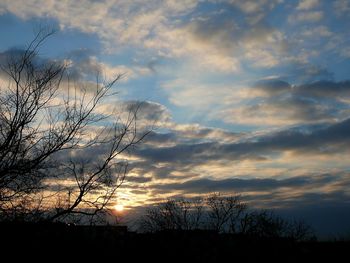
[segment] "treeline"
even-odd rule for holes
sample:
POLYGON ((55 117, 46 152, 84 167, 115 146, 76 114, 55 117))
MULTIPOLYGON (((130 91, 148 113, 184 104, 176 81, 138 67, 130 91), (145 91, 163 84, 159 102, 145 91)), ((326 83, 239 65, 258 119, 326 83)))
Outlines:
POLYGON ((253 237, 274 239, 279 238, 284 238, 299 241, 311 240, 315 238, 312 228, 302 220, 287 220, 277 215, 270 211, 262 210, 252 210, 244 203, 238 195, 232 196, 223 196, 219 194, 213 194, 207 197, 198 199, 171 199, 157 204, 147 209, 143 216, 138 220, 138 229, 140 232, 151 233, 166 231, 181 231, 204 230, 212 231, 218 233, 226 233, 249 236, 253 237))

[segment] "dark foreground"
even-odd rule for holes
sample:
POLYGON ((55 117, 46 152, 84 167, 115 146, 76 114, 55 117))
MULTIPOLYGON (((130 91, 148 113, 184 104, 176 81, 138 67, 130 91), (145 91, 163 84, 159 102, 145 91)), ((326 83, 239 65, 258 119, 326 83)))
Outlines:
POLYGON ((234 262, 238 260, 261 262, 266 259, 270 262, 289 262, 314 261, 319 260, 339 263, 341 259, 347 258, 350 247, 350 241, 336 242, 319 242, 315 241, 303 242, 281 239, 261 239, 254 237, 231 235, 221 235, 210 231, 172 232, 166 232, 151 234, 139 234, 128 232, 125 227, 105 226, 85 226, 18 224, 0 224, 2 255, 8 254, 31 258, 39 258, 43 255, 49 255, 49 260, 57 257, 70 259, 73 254, 81 258, 97 258, 108 257, 113 258, 117 261, 124 259, 130 260, 135 259, 143 261, 147 260, 182 261, 187 260, 201 262, 234 262))

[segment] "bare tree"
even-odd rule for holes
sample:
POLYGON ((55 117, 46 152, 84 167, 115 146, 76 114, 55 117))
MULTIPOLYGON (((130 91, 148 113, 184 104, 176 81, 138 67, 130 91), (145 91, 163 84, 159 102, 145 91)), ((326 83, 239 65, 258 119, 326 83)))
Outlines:
POLYGON ((247 206, 241 201, 240 196, 236 195, 237 196, 222 196, 217 193, 206 198, 206 204, 208 208, 208 227, 218 232, 236 232, 236 226, 240 217, 245 210, 247 206))
POLYGON ((93 89, 84 82, 71 82, 69 78, 69 65, 61 62, 40 59, 37 52, 47 38, 54 34, 54 31, 41 29, 25 50, 9 55, 1 66, 0 107, 0 212, 3 219, 9 215, 18 218, 18 210, 35 212, 50 220, 59 220, 73 214, 95 215, 104 209, 115 196, 116 191, 123 181, 127 172, 127 160, 119 157, 136 145, 147 135, 149 131, 139 131, 137 127, 137 114, 142 104, 132 107, 124 119, 118 117, 111 123, 112 115, 100 114, 97 110, 103 99, 116 94, 110 91, 122 75, 117 76, 112 80, 106 83, 97 72, 93 89), (95 152, 96 156, 91 160, 76 158, 88 152, 95 152))
POLYGON ((187 230, 204 229, 213 230, 219 232, 233 232, 239 218, 244 211, 246 207, 240 200, 239 196, 222 196, 219 194, 213 194, 203 199, 196 199, 188 200, 184 199, 172 200, 167 200, 166 202, 160 203, 148 209, 140 221, 140 230, 153 232, 163 230, 187 230))
POLYGON ((199 229, 202 227, 204 211, 203 203, 202 199, 187 200, 183 199, 170 199, 166 201, 153 206, 147 209, 145 215, 142 216, 139 221, 139 227, 141 231, 148 232, 153 232, 165 230, 192 230, 199 229))
POLYGON ((255 211, 245 214, 243 218, 240 221, 240 228, 239 232, 243 234, 255 237, 264 238, 274 239, 279 238, 286 238, 291 239, 297 241, 309 240, 314 238, 314 234, 310 226, 303 221, 300 220, 288 221, 277 215, 272 212, 267 211, 263 210, 264 211, 255 211))
POLYGON ((153 232, 165 230, 190 230, 199 229, 201 226, 203 214, 203 203, 201 199, 191 200, 180 199, 176 200, 168 199, 170 200, 165 201, 147 209, 145 215, 142 216, 139 221, 139 226, 141 231, 149 232, 153 232))
POLYGON ((272 238, 276 238, 282 236, 283 232, 286 227, 286 222, 281 218, 276 216, 272 213, 267 211, 254 211, 245 215, 241 222, 241 227, 242 233, 256 237, 272 238))
POLYGON ((260 210, 247 211, 247 205, 242 202, 239 195, 224 196, 218 193, 214 193, 203 199, 189 200, 183 199, 173 200, 171 199, 148 208, 143 216, 139 219, 139 230, 146 232, 154 232, 166 230, 193 230, 198 229, 214 231, 218 233, 228 233, 249 236, 254 238, 273 239, 286 238, 290 240, 299 241, 309 240, 314 238, 314 234, 310 226, 301 220, 288 221, 270 211, 260 210))
POLYGON ((288 227, 285 232, 285 236, 291 239, 298 241, 304 241, 315 240, 316 238, 313 228, 303 220, 294 220, 288 223, 288 227))

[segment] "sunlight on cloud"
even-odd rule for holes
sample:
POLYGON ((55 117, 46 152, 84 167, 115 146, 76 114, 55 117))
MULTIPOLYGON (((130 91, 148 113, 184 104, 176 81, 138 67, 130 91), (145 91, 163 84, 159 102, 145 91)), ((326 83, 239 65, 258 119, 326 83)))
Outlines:
POLYGON ((170 95, 170 99, 173 104, 180 106, 185 106, 195 108, 199 110, 205 110, 212 107, 213 105, 230 103, 236 100, 233 95, 233 88, 226 86, 219 86, 209 85, 201 83, 186 83, 186 81, 179 79, 166 83, 162 86, 168 93, 170 95))

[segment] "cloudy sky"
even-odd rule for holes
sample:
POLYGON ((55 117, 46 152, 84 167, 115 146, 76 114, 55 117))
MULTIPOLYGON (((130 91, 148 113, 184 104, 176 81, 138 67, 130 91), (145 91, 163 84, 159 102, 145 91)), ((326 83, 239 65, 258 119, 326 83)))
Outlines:
POLYGON ((151 120, 157 118, 157 127, 143 144, 131 153, 130 173, 118 196, 125 206, 142 206, 170 196, 197 196, 214 192, 239 193, 254 207, 273 208, 292 216, 303 216, 321 230, 322 226, 335 231, 346 229, 345 221, 350 220, 350 33, 350 0, 186 0, 108 0, 102 1, 0 0, 0 56, 11 50, 22 48, 33 38, 35 29, 44 24, 59 29, 58 33, 48 40, 40 51, 40 56, 52 59, 67 59, 82 77, 87 76, 96 69, 100 69, 108 80, 120 72, 126 74, 116 87, 119 98, 105 105, 144 101, 140 118, 151 120))

